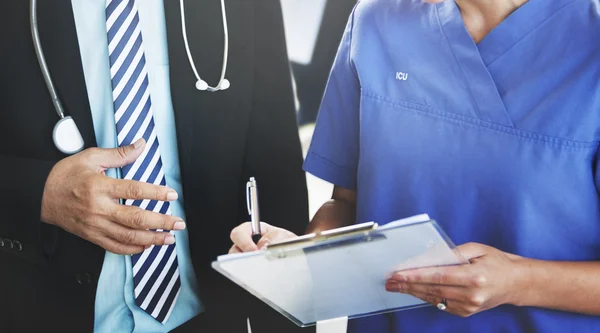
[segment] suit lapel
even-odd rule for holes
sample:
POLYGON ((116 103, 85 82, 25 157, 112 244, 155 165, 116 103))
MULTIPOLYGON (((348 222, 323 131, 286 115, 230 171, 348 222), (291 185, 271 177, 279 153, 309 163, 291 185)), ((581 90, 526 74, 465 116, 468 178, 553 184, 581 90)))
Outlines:
POLYGON ((55 87, 67 114, 72 116, 76 123, 87 147, 96 146, 95 136, 92 121, 90 107, 84 78, 78 41, 71 3, 69 0, 38 1, 38 15, 40 38, 48 65, 55 87))

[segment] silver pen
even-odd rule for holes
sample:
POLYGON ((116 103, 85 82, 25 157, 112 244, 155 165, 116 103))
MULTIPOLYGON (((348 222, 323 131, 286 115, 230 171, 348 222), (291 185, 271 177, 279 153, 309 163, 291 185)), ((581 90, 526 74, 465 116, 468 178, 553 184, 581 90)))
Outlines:
POLYGON ((258 243, 262 236, 260 228, 260 215, 259 210, 258 191, 257 184, 255 178, 251 177, 247 183, 246 188, 246 194, 248 214, 249 214, 251 218, 252 236, 254 243, 258 243))

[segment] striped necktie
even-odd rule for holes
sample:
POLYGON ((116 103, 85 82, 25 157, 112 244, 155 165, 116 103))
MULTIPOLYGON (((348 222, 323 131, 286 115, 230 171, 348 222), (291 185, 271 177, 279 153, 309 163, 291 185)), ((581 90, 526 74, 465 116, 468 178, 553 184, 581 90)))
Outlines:
MULTIPOLYGON (((106 21, 116 127, 119 147, 128 145, 143 137, 147 143, 145 150, 134 163, 121 168, 122 178, 156 184, 167 185, 162 165, 158 140, 155 129, 141 32, 136 0, 106 0, 106 21)), ((180 291, 180 281, 175 244, 166 246, 153 246, 141 253, 131 256, 133 272, 135 304, 160 322, 165 323, 170 315, 180 291)), ((170 203, 151 200, 126 200, 125 204, 139 207, 144 209, 171 215, 170 203)))

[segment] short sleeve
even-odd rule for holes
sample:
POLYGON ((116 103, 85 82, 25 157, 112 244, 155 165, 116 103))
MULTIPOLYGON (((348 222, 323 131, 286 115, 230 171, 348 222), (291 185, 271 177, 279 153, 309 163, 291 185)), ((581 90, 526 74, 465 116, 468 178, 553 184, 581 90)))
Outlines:
POLYGON ((341 187, 354 190, 356 187, 357 169, 359 153, 359 120, 360 98, 360 84, 351 58, 352 44, 352 34, 354 22, 354 13, 356 7, 351 15, 338 50, 328 81, 321 105, 311 145, 304 164, 304 170, 322 179, 341 187))

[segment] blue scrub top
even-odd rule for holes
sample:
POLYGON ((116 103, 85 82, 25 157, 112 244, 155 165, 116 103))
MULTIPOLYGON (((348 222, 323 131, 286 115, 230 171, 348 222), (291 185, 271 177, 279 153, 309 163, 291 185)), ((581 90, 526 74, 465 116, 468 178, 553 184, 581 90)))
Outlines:
MULTIPOLYGON (((374 221, 383 223, 420 213, 427 213, 438 221, 455 243, 480 242, 517 255, 545 260, 600 261, 600 223, 598 157, 600 132, 600 0, 529 0, 476 45, 465 28, 460 12, 453 0, 434 5, 418 0, 363 0, 355 8, 340 46, 323 101, 312 145, 305 164, 307 171, 339 186, 357 191, 357 222, 374 221)), ((353 320, 349 324, 349 332, 479 332, 599 332, 600 318, 572 313, 504 305, 467 318, 461 318, 430 307, 353 320)))

